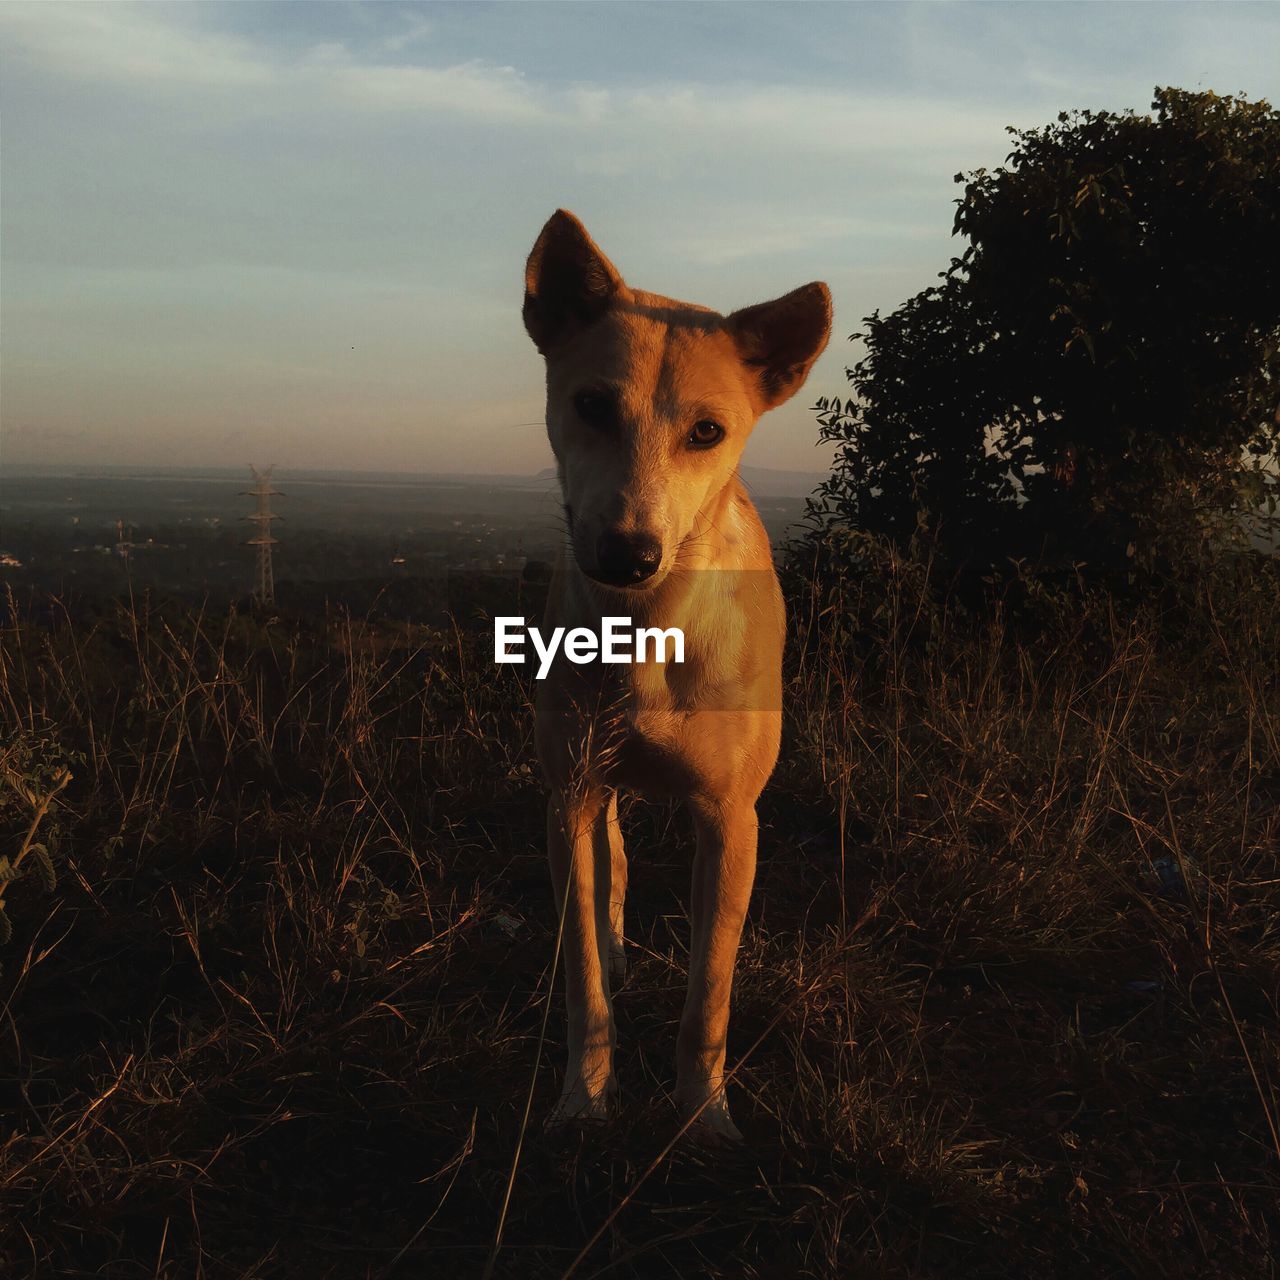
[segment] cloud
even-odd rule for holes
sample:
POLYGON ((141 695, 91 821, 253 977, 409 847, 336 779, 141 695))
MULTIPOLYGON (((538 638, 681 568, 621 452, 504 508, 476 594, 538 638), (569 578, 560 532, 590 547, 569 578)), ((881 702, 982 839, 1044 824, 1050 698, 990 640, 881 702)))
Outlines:
POLYGON ((419 43, 431 36, 434 29, 433 24, 418 14, 411 11, 401 14, 406 23, 405 30, 381 39, 380 46, 390 52, 399 52, 410 45, 419 43))
POLYGON ((826 242, 846 242, 888 238, 926 240, 935 238, 937 229, 927 222, 914 226, 889 221, 879 222, 859 217, 790 214, 783 220, 766 210, 752 212, 729 221, 721 221, 702 232, 680 235, 673 247, 692 263, 714 267, 748 259, 812 250, 826 242))
MULTIPOLYGON (((443 68, 357 59, 343 43, 314 44, 301 55, 289 57, 223 34, 173 21, 174 8, 118 5, 43 4, 0 6, 0 25, 12 56, 17 55, 43 70, 75 81, 105 83, 154 98, 165 90, 187 100, 193 92, 218 93, 241 100, 248 94, 257 105, 283 108, 324 103, 389 110, 432 110, 491 120, 535 119, 545 111, 516 69, 472 60, 443 68)), ((425 23, 380 43, 387 52, 397 52, 426 35, 425 23)))
POLYGON ((451 112, 474 120, 498 122, 526 122, 547 118, 546 110, 515 68, 490 66, 476 60, 443 68, 397 65, 362 64, 351 60, 328 66, 313 60, 301 74, 310 74, 318 88, 350 104, 391 111, 402 110, 451 112))
MULTIPOLYGON (((83 83, 96 81, 155 100, 166 89, 180 103, 197 94, 221 94, 233 109, 289 112, 326 108, 455 116, 482 124, 531 125, 569 132, 587 152, 580 160, 582 171, 607 172, 617 164, 611 149, 682 152, 730 143, 761 156, 777 146, 798 154, 850 155, 915 148, 935 155, 1001 133, 1006 113, 988 106, 960 107, 915 97, 890 98, 803 87, 662 83, 621 90, 586 82, 554 87, 531 80, 515 67, 473 59, 442 66, 359 55, 343 42, 321 42, 294 55, 190 24, 184 10, 158 6, 45 4, 0 6, 0 25, 10 52, 48 72, 83 83)), ((383 54, 397 55, 426 37, 430 26, 419 19, 407 31, 373 42, 383 54)))
POLYGON ((0 31, 4 31, 11 56, 16 52, 45 70, 76 80, 105 80, 136 86, 146 92, 161 84, 242 91, 271 85, 274 73, 271 65, 257 56, 248 43, 222 34, 187 29, 130 6, 107 4, 12 4, 0 7, 0 31))
POLYGON ((871 96, 794 87, 729 86, 648 88, 619 98, 613 116, 631 133, 661 134, 668 146, 694 145, 705 148, 707 137, 733 138, 752 145, 761 158, 781 146, 783 152, 849 154, 868 152, 897 152, 905 146, 945 154, 981 138, 1001 137, 1008 120, 1008 109, 967 106, 917 97, 871 96))

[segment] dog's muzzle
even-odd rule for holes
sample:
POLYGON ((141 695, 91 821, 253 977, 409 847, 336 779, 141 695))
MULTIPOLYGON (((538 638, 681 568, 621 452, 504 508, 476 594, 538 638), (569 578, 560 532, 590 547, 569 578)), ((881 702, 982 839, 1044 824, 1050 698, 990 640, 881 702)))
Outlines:
POLYGON ((662 543, 656 538, 646 533, 623 533, 615 531, 606 531, 598 536, 595 549, 596 571, 589 575, 610 586, 629 587, 641 584, 656 573, 662 561, 662 543))

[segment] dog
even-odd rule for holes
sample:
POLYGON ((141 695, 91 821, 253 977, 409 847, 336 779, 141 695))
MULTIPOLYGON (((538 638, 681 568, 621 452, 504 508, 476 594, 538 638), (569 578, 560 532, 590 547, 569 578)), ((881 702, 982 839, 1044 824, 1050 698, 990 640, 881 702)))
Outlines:
POLYGON ((826 284, 811 282, 775 300, 726 314, 629 287, 574 215, 561 208, 546 222, 527 260, 522 320, 546 367, 546 423, 563 499, 567 541, 551 579, 544 625, 598 629, 604 616, 629 615, 645 625, 681 629, 687 637, 682 665, 584 666, 557 661, 537 689, 535 717, 537 753, 549 792, 547 835, 552 880, 559 910, 568 1013, 568 1064, 563 1090, 548 1124, 606 1119, 617 1100, 611 987, 625 976, 623 918, 627 865, 618 818, 618 790, 684 801, 695 824, 689 981, 677 1039, 676 1103, 705 1137, 740 1141, 726 1098, 724 1071, 733 969, 754 879, 757 848, 756 802, 777 761, 780 741, 784 607, 766 531, 737 472, 743 449, 758 418, 796 393, 829 340, 832 301, 826 284))

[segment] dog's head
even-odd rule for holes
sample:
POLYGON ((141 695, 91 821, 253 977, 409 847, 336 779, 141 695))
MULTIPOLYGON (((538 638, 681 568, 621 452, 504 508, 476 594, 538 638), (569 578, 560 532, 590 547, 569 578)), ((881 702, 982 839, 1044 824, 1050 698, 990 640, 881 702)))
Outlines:
POLYGON ((761 414, 793 396, 828 341, 831 319, 830 295, 825 283, 810 283, 782 297, 723 316, 711 310, 629 288, 574 215, 560 209, 546 223, 528 259, 523 314, 526 330, 547 361, 547 430, 557 462, 575 559, 586 576, 614 587, 644 588, 660 581, 695 528, 699 511, 724 488, 736 469, 747 438, 761 414))

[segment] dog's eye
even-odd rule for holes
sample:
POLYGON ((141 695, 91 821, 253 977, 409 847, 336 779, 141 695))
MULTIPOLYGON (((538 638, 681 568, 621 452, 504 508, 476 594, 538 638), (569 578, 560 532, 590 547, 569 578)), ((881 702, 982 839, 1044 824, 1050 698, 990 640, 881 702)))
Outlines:
POLYGON ((615 403, 613 397, 607 393, 597 390, 583 390, 575 394, 573 401, 574 408, 579 417, 588 425, 597 428, 608 428, 614 424, 615 414, 615 403))
POLYGON ((693 426, 686 441, 690 447, 703 449, 710 448, 719 443, 724 437, 725 433, 723 428, 712 420, 701 420, 693 426))

